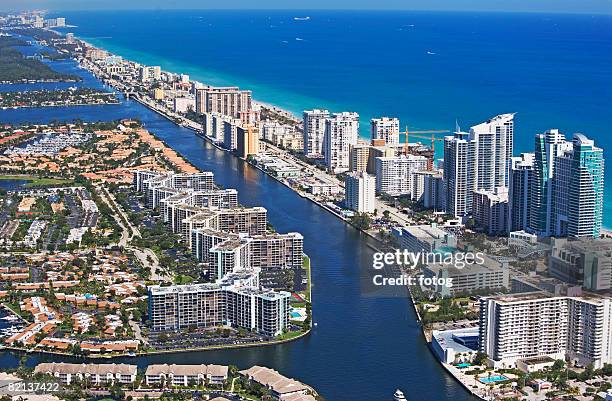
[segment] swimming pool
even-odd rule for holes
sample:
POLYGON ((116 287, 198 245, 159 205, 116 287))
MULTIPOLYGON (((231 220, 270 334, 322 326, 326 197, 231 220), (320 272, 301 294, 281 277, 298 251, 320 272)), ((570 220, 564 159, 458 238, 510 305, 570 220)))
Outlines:
POLYGON ((484 377, 480 377, 478 380, 482 383, 487 384, 499 382, 508 380, 508 378, 502 375, 495 375, 497 376, 484 377))
POLYGON ((290 312, 290 316, 293 318, 297 318, 301 317, 301 314, 297 312, 290 312))

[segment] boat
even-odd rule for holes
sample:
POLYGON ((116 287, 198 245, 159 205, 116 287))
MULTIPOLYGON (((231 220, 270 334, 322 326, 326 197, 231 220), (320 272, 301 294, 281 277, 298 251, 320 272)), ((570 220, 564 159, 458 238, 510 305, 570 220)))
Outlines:
POLYGON ((403 392, 401 390, 397 389, 396 389, 393 400, 396 401, 406 401, 406 399, 403 392))
POLYGON ((293 19, 296 21, 306 21, 310 20, 310 16, 306 16, 304 17, 294 17, 293 19))
POLYGON ((427 51, 427 54, 430 55, 436 55, 436 53, 431 51, 427 51))

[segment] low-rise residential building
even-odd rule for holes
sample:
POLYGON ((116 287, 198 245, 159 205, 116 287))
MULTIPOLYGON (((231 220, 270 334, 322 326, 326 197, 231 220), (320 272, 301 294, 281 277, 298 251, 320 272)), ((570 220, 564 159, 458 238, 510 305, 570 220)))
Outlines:
POLYGON ((297 395, 308 395, 309 391, 309 387, 299 381, 285 377, 273 369, 260 366, 254 366, 248 369, 240 371, 240 374, 247 378, 249 380, 265 387, 269 389, 276 400, 286 400, 297 395))
POLYGON ((124 384, 130 384, 135 382, 137 373, 137 366, 125 364, 88 364, 54 363, 41 363, 36 366, 34 370, 34 374, 44 374, 52 376, 58 379, 64 384, 72 384, 76 382, 83 382, 87 381, 95 385, 111 385, 115 383, 124 384))
POLYGON ((161 364, 154 364, 148 366, 145 372, 145 381, 147 385, 173 385, 178 386, 201 385, 205 384, 212 385, 220 385, 224 384, 228 377, 228 366, 208 364, 193 365, 161 364))

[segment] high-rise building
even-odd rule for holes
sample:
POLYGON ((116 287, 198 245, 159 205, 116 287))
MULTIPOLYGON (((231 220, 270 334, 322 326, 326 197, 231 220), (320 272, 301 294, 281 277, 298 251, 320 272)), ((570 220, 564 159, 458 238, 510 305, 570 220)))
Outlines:
POLYGON ((323 153, 325 130, 325 122, 329 115, 329 110, 324 110, 315 109, 304 111, 303 116, 304 154, 309 157, 322 157, 323 153))
POLYGON ((370 146, 366 145, 361 145, 359 144, 352 147, 350 151, 350 172, 367 172, 368 163, 370 151, 370 146))
POLYGON ((159 66, 141 66, 140 71, 140 80, 143 82, 155 81, 160 80, 161 76, 161 67, 159 66))
POLYGON ((331 118, 325 119, 325 152, 324 150, 325 163, 329 171, 333 173, 341 173, 349 170, 350 162, 350 150, 352 146, 356 145, 359 131, 359 114, 352 112, 344 112, 340 113, 334 113, 331 118))
POLYGON ((378 139, 382 139, 386 142, 384 143, 393 145, 399 143, 399 119, 395 118, 384 117, 380 118, 371 119, 371 139, 374 140, 378 139))
POLYGON ((558 156, 570 151, 571 144, 566 141, 564 135, 560 133, 558 129, 553 129, 545 132, 546 133, 536 135, 535 142, 533 176, 530 195, 529 230, 540 236, 548 236, 561 232, 560 222, 556 221, 554 201, 555 199, 553 188, 556 167, 557 165, 556 160, 558 156))
POLYGON ((490 235, 502 235, 508 233, 508 190, 504 187, 498 187, 494 191, 478 190, 474 191, 474 196, 472 210, 472 214, 477 226, 490 235))
POLYGON ((276 292, 258 288, 251 275, 243 274, 237 277, 227 277, 213 284, 180 285, 167 287, 153 286, 149 287, 149 314, 152 330, 157 331, 180 330, 188 328, 194 328, 213 327, 225 325, 248 329, 264 335, 273 336, 280 335, 288 326, 290 292, 276 292))
POLYGON ((252 110, 252 93, 248 90, 241 90, 237 87, 214 87, 208 86, 196 90, 196 112, 201 113, 216 113, 236 119, 240 119, 242 113, 252 110))
POLYGON ((245 127, 239 126, 236 131, 237 139, 237 152, 239 156, 246 159, 248 156, 255 155, 259 154, 259 130, 255 127, 250 125, 245 127))
POLYGON ((470 128, 470 138, 476 142, 476 157, 474 186, 478 190, 483 189, 492 192, 495 188, 508 186, 508 177, 513 148, 514 113, 509 113, 496 116, 487 121, 470 128))
POLYGON ((581 134, 575 134, 572 142, 566 141, 565 137, 557 130, 550 130, 542 134, 536 135, 535 146, 535 158, 530 197, 529 231, 541 236, 598 237, 601 229, 603 206, 603 182, 604 162, 602 149, 594 146, 594 142, 581 134))
POLYGON ((376 181, 375 177, 371 176, 364 172, 354 172, 347 175, 345 181, 345 203, 346 207, 359 213, 373 213, 376 207, 375 199, 376 185, 376 181))
POLYGON ((444 211, 444 184, 442 171, 438 170, 425 170, 414 172, 413 187, 411 194, 411 199, 416 202, 421 204, 426 209, 433 209, 436 211, 444 211))
POLYGON ((519 360, 537 357, 547 357, 565 360, 585 366, 591 364, 597 369, 612 362, 612 299, 608 297, 589 296, 585 297, 559 297, 551 296, 546 293, 532 293, 480 298, 480 351, 485 352, 497 367, 514 367, 519 360))
POLYGON ((446 212, 453 216, 462 217, 471 212, 472 207, 475 173, 475 160, 476 146, 475 141, 469 138, 469 134, 461 132, 457 132, 454 136, 446 136, 444 142, 444 158, 443 167, 445 202, 446 212))
POLYGON ((509 172, 513 146, 514 113, 509 113, 496 116, 485 122, 471 127, 469 133, 459 132, 445 138, 444 159, 444 170, 447 213, 459 217, 464 217, 472 211, 473 192, 477 190, 493 191, 499 187, 507 187, 509 183, 509 172))
MULTIPOLYGON (((570 167, 569 171, 568 214, 568 236, 575 237, 590 237, 595 238, 599 237, 602 225, 603 216, 604 176, 604 166, 603 149, 594 146, 594 141, 581 134, 574 134, 573 149, 569 163, 570 167)), ((564 196, 561 192, 556 196, 564 196)))
POLYGON ((240 125, 239 120, 232 119, 234 120, 223 120, 223 147, 229 150, 237 149, 237 130, 240 125))
POLYGON ((380 157, 376 159, 376 191, 380 194, 385 194, 393 196, 410 195, 413 188, 414 174, 418 171, 427 170, 428 160, 423 156, 419 156, 407 155, 409 156, 385 157, 380 157))
POLYGON ((526 230, 529 224, 531 179, 532 181, 535 154, 531 153, 524 153, 517 157, 512 157, 511 162, 509 182, 508 219, 509 231, 517 231, 526 230))

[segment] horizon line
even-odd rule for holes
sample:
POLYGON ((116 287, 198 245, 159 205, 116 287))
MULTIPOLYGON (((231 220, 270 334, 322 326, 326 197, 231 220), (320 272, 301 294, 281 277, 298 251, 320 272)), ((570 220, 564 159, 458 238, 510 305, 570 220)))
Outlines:
POLYGON ((74 8, 52 8, 8 9, 0 10, 2 13, 37 11, 45 11, 50 13, 78 11, 83 12, 118 11, 223 11, 230 11, 234 12, 247 11, 259 11, 314 12, 392 12, 438 13, 462 13, 505 14, 525 14, 558 15, 603 16, 612 16, 612 11, 586 11, 582 12, 574 11, 554 11, 532 10, 501 10, 479 9, 434 9, 416 8, 412 9, 408 8, 278 8, 224 8, 220 7, 184 8, 148 7, 134 8, 113 8, 90 8, 86 9, 74 8))

